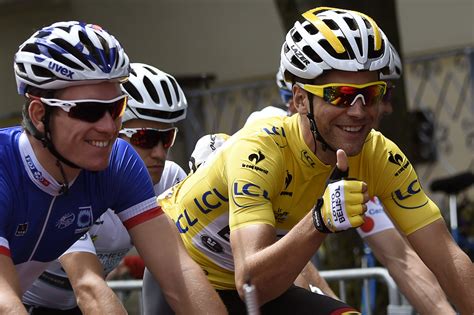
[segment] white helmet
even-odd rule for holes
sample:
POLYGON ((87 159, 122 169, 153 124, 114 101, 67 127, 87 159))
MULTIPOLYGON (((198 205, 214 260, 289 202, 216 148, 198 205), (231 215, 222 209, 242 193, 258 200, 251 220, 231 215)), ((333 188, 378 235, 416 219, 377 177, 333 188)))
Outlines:
POLYGON ((224 143, 231 137, 224 133, 217 133, 215 134, 210 134, 203 136, 197 141, 194 149, 191 155, 189 160, 189 164, 190 172, 193 173, 204 163, 216 152, 221 148, 224 143))
POLYGON ((397 51, 390 42, 390 51, 391 49, 390 58, 390 62, 388 66, 386 69, 381 71, 380 75, 380 79, 383 80, 395 80, 400 78, 402 73, 402 65, 400 57, 397 51))
POLYGON ((280 66, 276 74, 276 82, 279 89, 283 90, 292 91, 292 86, 291 82, 289 82, 285 81, 284 76, 284 69, 280 66))
POLYGON ((122 123, 132 119, 142 119, 162 122, 167 123, 173 123, 181 120, 186 117, 187 105, 187 100, 181 88, 176 81, 174 77, 150 65, 139 63, 132 63, 130 76, 128 81, 122 84, 122 90, 129 95, 128 104, 122 119, 122 123))
POLYGON ((287 34, 281 50, 281 65, 285 70, 284 76, 286 81, 291 81, 291 75, 305 79, 313 79, 319 76, 325 71, 329 70, 358 71, 375 71, 386 67, 390 61, 390 49, 387 38, 372 18, 362 13, 355 11, 325 7, 319 7, 303 13, 305 21, 301 23, 297 21, 294 26, 287 34))
POLYGON ((14 69, 16 78, 18 93, 24 95, 27 91, 28 86, 49 90, 61 89, 70 86, 79 85, 116 79, 118 81, 124 80, 129 74, 129 59, 118 41, 100 26, 75 21, 59 22, 43 28, 36 32, 20 46, 14 58, 14 69))

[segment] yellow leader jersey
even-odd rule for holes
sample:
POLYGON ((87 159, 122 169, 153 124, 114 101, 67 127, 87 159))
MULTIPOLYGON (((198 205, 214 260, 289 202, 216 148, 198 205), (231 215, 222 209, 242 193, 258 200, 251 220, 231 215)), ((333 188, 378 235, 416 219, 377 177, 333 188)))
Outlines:
MULTIPOLYGON (((159 197, 159 201, 163 209, 174 221, 189 253, 204 269, 214 287, 218 289, 235 289, 233 256, 230 245, 230 231, 252 224, 268 224, 274 227, 279 238, 284 235, 311 210, 326 188, 326 182, 332 170, 332 166, 323 164, 304 142, 299 123, 300 114, 290 117, 274 117, 260 120, 242 129, 225 142, 221 149, 194 173, 159 197)), ((404 233, 409 234, 442 217, 439 209, 424 193, 412 165, 396 145, 377 131, 371 130, 360 154, 349 158, 349 177, 356 178, 367 183, 370 196, 378 196, 388 213, 404 233)))

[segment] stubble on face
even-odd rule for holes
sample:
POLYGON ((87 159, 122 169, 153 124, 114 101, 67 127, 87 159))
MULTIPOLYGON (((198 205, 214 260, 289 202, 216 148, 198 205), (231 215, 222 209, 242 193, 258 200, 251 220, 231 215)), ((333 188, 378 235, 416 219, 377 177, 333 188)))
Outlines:
MULTIPOLYGON (((53 111, 50 124, 54 144, 59 153, 72 162, 84 169, 92 171, 99 171, 105 169, 108 165, 113 145, 117 137, 121 122, 119 118, 113 120, 111 116, 107 112, 99 121, 92 123, 86 122, 69 117, 67 112, 58 108, 53 111)), ((115 98, 122 94, 118 83, 112 82, 103 82, 96 84, 92 84, 69 87, 58 91, 56 98, 66 100, 75 100, 90 99, 107 100, 115 98)))
MULTIPOLYGON (((340 108, 327 103, 321 97, 313 96, 313 108, 315 120, 320 133, 329 145, 336 149, 343 149, 349 157, 359 154, 367 136, 370 132, 375 121, 378 115, 378 105, 366 106, 359 100, 349 108, 340 108)), ((316 84, 340 83, 361 84, 377 81, 378 78, 376 72, 358 72, 330 71, 322 77, 317 80, 316 84)), ((323 151, 321 143, 318 143, 317 154, 322 156, 326 160, 333 160, 334 152, 323 151)))

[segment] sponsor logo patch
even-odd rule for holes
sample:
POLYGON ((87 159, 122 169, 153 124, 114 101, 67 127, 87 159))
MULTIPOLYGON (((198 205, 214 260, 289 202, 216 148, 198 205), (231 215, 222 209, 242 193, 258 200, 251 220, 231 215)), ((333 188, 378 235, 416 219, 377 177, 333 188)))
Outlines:
POLYGON ((24 236, 27 232, 28 228, 28 224, 26 221, 25 223, 19 224, 15 232, 15 236, 24 236))
POLYGON ((417 178, 407 186, 406 190, 403 191, 399 189, 391 193, 392 198, 396 204, 400 207, 404 209, 416 209, 422 207, 428 203, 428 198, 423 194, 419 194, 422 190, 417 178))
POLYGON ((280 208, 278 208, 277 211, 274 211, 274 215, 275 219, 278 223, 283 223, 287 218, 289 214, 289 212, 284 210, 280 208))
POLYGON ((290 198, 293 194, 293 192, 291 192, 287 191, 288 188, 292 181, 293 177, 288 170, 286 170, 287 174, 285 180, 285 186, 284 190, 279 194, 282 196, 290 196, 290 198))
POLYGON ((63 229, 69 226, 74 222, 76 217, 74 213, 69 212, 69 213, 64 214, 56 223, 56 227, 59 229, 63 229))
POLYGON ((33 161, 29 155, 27 155, 26 157, 25 155, 25 160, 34 178, 38 181, 44 186, 46 186, 46 187, 50 185, 50 182, 44 178, 41 171, 39 171, 33 162, 33 161))
POLYGON ((76 223, 77 227, 75 231, 76 235, 78 233, 82 233, 88 230, 93 224, 93 217, 91 205, 86 207, 79 207, 79 214, 78 212, 76 223))
POLYGON ((246 168, 255 170, 261 172, 265 173, 263 174, 268 174, 268 170, 265 169, 258 166, 256 165, 260 162, 266 158, 260 150, 256 153, 253 153, 248 156, 248 159, 249 161, 255 163, 253 164, 241 163, 242 168, 246 168))
POLYGON ((389 151, 389 154, 388 161, 396 165, 400 166, 400 168, 395 172, 394 176, 399 176, 410 164, 410 162, 406 159, 403 158, 403 156, 397 153, 394 154, 392 151, 389 151))
POLYGON ((210 250, 216 253, 222 253, 223 251, 223 247, 215 240, 209 236, 205 235, 202 235, 201 237, 201 241, 204 246, 210 250))
POLYGON ((314 168, 316 164, 315 163, 306 150, 302 150, 301 153, 301 159, 305 165, 306 164, 309 168, 310 167, 314 168))

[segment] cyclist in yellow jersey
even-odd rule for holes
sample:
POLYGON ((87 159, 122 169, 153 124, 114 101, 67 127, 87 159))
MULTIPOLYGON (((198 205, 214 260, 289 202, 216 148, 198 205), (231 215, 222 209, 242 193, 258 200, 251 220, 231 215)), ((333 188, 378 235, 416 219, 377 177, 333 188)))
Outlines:
POLYGON ((326 308, 331 298, 322 300, 309 292, 292 286, 294 280, 323 241, 326 233, 336 232, 361 225, 368 196, 378 196, 393 219, 406 235, 417 252, 432 270, 461 312, 472 313, 472 289, 467 286, 473 282, 472 262, 452 241, 437 207, 423 192, 413 167, 398 147, 380 133, 371 129, 378 114, 378 105, 386 89, 386 83, 379 81, 380 74, 390 66, 390 47, 385 35, 370 17, 354 11, 318 7, 303 14, 305 21, 296 23, 287 35, 282 48, 282 65, 285 69, 286 80, 293 82, 293 101, 298 113, 291 117, 272 118, 255 121, 231 137, 219 152, 193 174, 160 198, 161 207, 174 221, 191 256, 201 265, 231 313, 240 313, 244 311, 239 296, 244 297, 243 286, 248 280, 255 285, 262 313, 312 313, 329 314, 335 310, 326 308), (337 172, 328 180, 337 162, 337 172))

